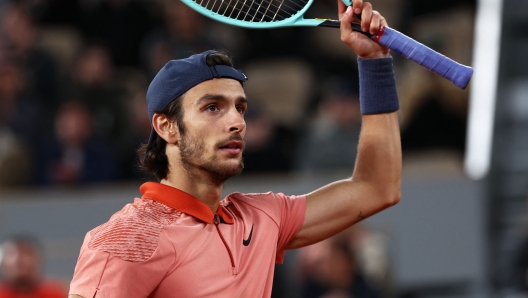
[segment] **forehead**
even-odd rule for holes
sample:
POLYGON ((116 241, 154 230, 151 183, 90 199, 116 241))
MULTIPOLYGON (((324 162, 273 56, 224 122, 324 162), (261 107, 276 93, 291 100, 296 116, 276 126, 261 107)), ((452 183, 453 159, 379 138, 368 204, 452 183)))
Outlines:
POLYGON ((235 79, 225 78, 217 78, 205 81, 195 86, 187 91, 183 99, 185 104, 192 104, 205 95, 209 94, 220 95, 228 99, 236 100, 240 98, 245 98, 245 93, 241 83, 235 79))

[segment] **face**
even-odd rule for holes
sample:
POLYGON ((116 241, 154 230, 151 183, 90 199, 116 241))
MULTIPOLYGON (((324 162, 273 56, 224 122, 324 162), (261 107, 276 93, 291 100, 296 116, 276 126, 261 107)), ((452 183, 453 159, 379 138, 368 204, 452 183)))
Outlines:
POLYGON ((7 243, 2 246, 2 252, 1 269, 3 277, 10 283, 13 284, 32 283, 38 279, 40 268, 40 261, 38 253, 30 246, 21 244, 7 243))
POLYGON ((65 146, 83 146, 90 137, 91 133, 91 117, 86 107, 75 102, 67 102, 60 110, 55 121, 55 133, 59 141, 65 146))
POLYGON ((242 154, 245 146, 243 141, 246 130, 244 115, 247 109, 247 103, 244 91, 240 83, 233 79, 221 78, 203 82, 189 90, 183 97, 182 103, 184 114, 183 122, 185 127, 185 133, 180 136, 179 145, 181 164, 188 173, 199 177, 204 173, 217 182, 222 182, 240 173, 243 168, 242 154))

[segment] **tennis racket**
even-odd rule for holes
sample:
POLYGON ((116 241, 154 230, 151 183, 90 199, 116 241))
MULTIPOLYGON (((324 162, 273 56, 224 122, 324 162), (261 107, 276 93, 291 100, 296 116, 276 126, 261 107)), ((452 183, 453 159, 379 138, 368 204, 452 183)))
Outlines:
MULTIPOLYGON (((315 0, 180 0, 196 11, 215 20, 232 25, 241 27, 259 29, 295 26, 314 26, 340 28, 340 21, 328 19, 304 19, 304 14, 315 0)), ((362 33, 379 43, 451 81, 462 90, 466 87, 473 73, 473 68, 458 63, 397 31, 388 27, 382 27, 377 34, 373 35, 361 31, 360 24, 352 23, 352 29, 362 33)), ((343 0, 344 4, 351 5, 350 0, 343 0)))

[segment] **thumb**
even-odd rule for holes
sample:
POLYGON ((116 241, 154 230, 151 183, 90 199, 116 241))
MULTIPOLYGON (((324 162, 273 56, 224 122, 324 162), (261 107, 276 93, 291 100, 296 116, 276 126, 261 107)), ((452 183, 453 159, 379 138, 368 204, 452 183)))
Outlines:
POLYGON ((351 23, 353 17, 352 8, 350 5, 346 10, 340 17, 340 26, 341 40, 346 43, 348 44, 354 40, 355 38, 355 32, 353 32, 351 23))

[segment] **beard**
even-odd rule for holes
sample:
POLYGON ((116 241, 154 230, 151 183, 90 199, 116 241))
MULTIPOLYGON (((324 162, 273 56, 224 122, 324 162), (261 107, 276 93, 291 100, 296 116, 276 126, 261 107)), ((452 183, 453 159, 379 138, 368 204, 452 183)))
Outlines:
MULTIPOLYGON (((183 167, 190 176, 194 176, 195 179, 205 179, 199 172, 204 172, 209 176, 207 180, 211 180, 215 183, 222 183, 228 179, 241 173, 244 167, 242 156, 237 165, 224 164, 213 155, 209 158, 204 157, 206 151, 205 148, 205 143, 202 139, 191 137, 184 133, 182 136, 180 143, 180 156, 183 167)), ((221 145, 231 141, 242 141, 243 145, 242 152, 244 152, 245 144, 240 136, 241 135, 232 135, 230 138, 217 142, 213 148, 219 148, 221 145)))

